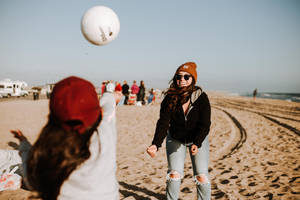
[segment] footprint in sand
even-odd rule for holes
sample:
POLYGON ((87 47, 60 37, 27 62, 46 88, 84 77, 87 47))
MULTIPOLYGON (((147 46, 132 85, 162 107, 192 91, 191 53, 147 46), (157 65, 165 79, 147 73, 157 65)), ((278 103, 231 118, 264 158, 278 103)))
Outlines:
POLYGON ((279 177, 275 178, 277 179, 272 180, 272 183, 277 182, 279 179, 279 177))
POLYGON ((184 187, 181 191, 181 192, 186 193, 192 193, 192 192, 188 187, 184 187))
POLYGON ((253 196, 257 193, 255 192, 251 193, 248 193, 243 196, 253 196))
POLYGON ((231 176, 230 179, 237 179, 239 177, 237 176, 231 176))
POLYGON ((252 186, 250 187, 255 186, 258 185, 254 182, 252 182, 248 184, 248 186, 252 186))
POLYGON ((239 193, 241 193, 245 191, 247 190, 245 189, 241 189, 240 188, 239 193))
POLYGON ((188 174, 183 177, 185 178, 192 178, 192 175, 188 174))
POLYGON ((213 197, 214 195, 215 199, 219 199, 223 197, 224 197, 225 193, 220 191, 217 192, 212 194, 213 197))
POLYGON ((266 180, 268 180, 273 176, 265 176, 266 178, 266 180))
POLYGON ((267 164, 271 166, 277 165, 277 163, 268 161, 267 164))
POLYGON ((271 200, 273 198, 273 194, 271 193, 269 193, 266 195, 262 197, 269 198, 269 200, 271 200))
POLYGON ((230 173, 232 171, 230 170, 225 170, 221 172, 221 175, 226 173, 230 173))
POLYGON ((226 179, 222 180, 219 182, 222 184, 228 184, 230 181, 226 179))
POLYGON ((280 185, 278 184, 271 184, 270 187, 276 188, 276 189, 280 187, 280 185))
POLYGON ((292 178, 289 182, 289 183, 293 183, 296 179, 300 178, 299 176, 297 177, 292 177, 292 178))

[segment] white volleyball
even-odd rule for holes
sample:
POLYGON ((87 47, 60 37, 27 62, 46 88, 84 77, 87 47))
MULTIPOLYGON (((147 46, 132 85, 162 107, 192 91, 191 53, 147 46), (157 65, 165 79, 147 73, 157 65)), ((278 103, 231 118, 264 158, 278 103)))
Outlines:
POLYGON ((96 6, 87 10, 83 16, 81 22, 81 29, 82 33, 86 39, 90 42, 95 45, 104 45, 109 43, 115 39, 117 37, 120 30, 120 24, 119 19, 115 12, 111 9, 107 7, 103 6, 96 6))

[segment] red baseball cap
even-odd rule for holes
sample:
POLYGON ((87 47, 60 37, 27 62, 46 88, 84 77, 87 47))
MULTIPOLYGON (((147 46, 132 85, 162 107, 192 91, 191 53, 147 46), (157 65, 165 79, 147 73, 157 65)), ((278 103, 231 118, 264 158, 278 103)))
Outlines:
POLYGON ((91 126, 96 122, 101 114, 101 110, 98 97, 95 88, 91 82, 78 77, 72 76, 62 80, 55 84, 50 100, 50 112, 59 122, 62 126, 64 130, 70 131, 71 130, 75 130, 82 134, 91 126), (72 125, 69 123, 67 123, 71 121, 76 121, 81 122, 72 125))

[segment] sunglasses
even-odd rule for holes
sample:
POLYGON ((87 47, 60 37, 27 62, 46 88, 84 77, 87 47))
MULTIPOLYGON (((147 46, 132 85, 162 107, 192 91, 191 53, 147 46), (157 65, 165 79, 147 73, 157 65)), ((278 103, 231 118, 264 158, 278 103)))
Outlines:
POLYGON ((186 81, 190 79, 191 75, 186 74, 184 75, 176 74, 175 77, 176 80, 181 80, 183 76, 184 77, 184 81, 185 79, 186 81))

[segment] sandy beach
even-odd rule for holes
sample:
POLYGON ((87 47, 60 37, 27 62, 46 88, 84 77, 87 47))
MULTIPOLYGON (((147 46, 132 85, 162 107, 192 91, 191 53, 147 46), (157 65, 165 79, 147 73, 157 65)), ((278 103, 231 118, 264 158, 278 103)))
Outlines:
MULTIPOLYGON (((300 199, 300 103, 266 99, 256 99, 226 95, 222 93, 208 92, 212 108, 212 123, 209 136, 210 144, 210 172, 212 188, 212 199, 227 199, 231 200, 242 199, 285 199, 293 200, 300 199)), ((159 113, 160 106, 158 102, 150 106, 118 106, 117 111, 118 145, 117 150, 117 161, 118 169, 117 174, 120 186, 120 199, 132 200, 137 199, 165 199, 165 187, 167 163, 164 143, 154 160, 145 153, 146 147, 151 143, 159 113)), ((33 144, 47 120, 48 110, 48 100, 44 99, 36 101, 28 99, 18 99, 0 102, 0 149, 15 149, 18 141, 8 132, 12 129, 20 129, 33 144)), ((180 199, 185 200, 196 199, 196 192, 189 155, 186 157, 184 178, 181 187, 180 199)), ((31 193, 23 189, 0 192, 0 200, 9 199, 13 200, 26 199, 31 193)))

